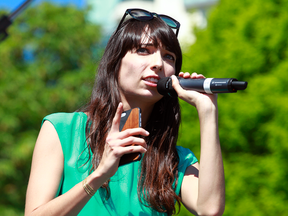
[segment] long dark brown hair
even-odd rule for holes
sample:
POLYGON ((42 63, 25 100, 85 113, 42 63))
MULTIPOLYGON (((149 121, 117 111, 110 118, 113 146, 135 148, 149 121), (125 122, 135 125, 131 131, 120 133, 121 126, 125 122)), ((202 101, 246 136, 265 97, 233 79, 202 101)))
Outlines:
MULTIPOLYGON (((174 33, 170 27, 159 18, 155 18, 145 22, 132 19, 125 21, 120 29, 112 35, 108 43, 100 63, 92 94, 91 100, 84 111, 88 112, 87 133, 88 146, 93 151, 93 169, 97 168, 101 160, 106 138, 112 124, 112 120, 116 112, 117 106, 121 101, 118 86, 118 76, 122 58, 129 51, 139 47, 144 34, 149 30, 149 37, 153 42, 155 47, 162 46, 176 55, 176 75, 180 72, 182 61, 182 55, 179 43, 174 33)), ((175 199, 179 204, 180 198, 174 191, 177 184, 179 158, 177 153, 176 146, 180 121, 180 112, 179 103, 177 98, 168 98, 164 97, 155 104, 152 112, 145 129, 149 131, 150 135, 145 139, 148 146, 147 151, 144 156, 141 163, 141 172, 138 185, 139 198, 142 203, 160 212, 165 212, 170 215, 176 212, 175 207, 175 199)), ((101 186, 106 189, 109 198, 109 180, 101 186)))

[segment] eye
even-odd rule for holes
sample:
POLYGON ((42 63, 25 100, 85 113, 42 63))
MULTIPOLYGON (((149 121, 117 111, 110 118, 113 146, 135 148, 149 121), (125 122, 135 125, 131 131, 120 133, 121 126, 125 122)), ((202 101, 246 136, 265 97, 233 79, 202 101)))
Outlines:
POLYGON ((174 62, 176 58, 174 55, 170 54, 165 54, 165 56, 163 56, 169 60, 173 61, 174 62))
POLYGON ((136 52, 140 54, 143 54, 147 53, 148 55, 149 52, 147 48, 141 47, 137 49, 136 52))

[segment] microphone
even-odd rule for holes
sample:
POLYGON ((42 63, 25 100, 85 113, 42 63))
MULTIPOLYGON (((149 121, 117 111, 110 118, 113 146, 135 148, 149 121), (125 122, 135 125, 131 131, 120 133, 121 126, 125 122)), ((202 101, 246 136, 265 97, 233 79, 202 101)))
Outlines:
MULTIPOLYGON (((182 88, 188 90, 193 90, 199 92, 208 94, 221 93, 233 93, 238 91, 236 90, 245 90, 247 87, 248 82, 242 81, 238 81, 237 79, 233 78, 214 78, 192 79, 190 78, 186 79, 181 77, 177 77, 182 88)), ((160 79, 157 84, 157 91, 161 94, 165 96, 176 97, 178 96, 176 92, 172 86, 172 81, 171 77, 166 77, 160 79)))

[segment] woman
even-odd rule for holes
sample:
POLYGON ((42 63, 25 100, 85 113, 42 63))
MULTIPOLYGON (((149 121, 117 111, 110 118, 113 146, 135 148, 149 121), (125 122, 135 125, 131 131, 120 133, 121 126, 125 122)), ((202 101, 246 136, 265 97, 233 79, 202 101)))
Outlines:
POLYGON ((180 24, 169 16, 153 14, 140 9, 128 9, 124 15, 117 29, 110 39, 98 69, 97 77, 90 102, 81 112, 53 114, 45 117, 35 147, 26 198, 25 215, 166 215, 170 215, 176 212, 174 202, 182 202, 189 211, 196 215, 222 215, 224 210, 224 174, 218 132, 217 99, 216 95, 208 95, 182 89, 175 75, 187 78, 204 78, 200 75, 180 72, 182 61, 181 51, 177 38, 180 24), (180 119, 180 112, 178 98, 164 97, 157 92, 157 82, 160 78, 172 76, 172 84, 177 93, 179 98, 196 107, 199 115, 201 134, 201 166, 190 150, 176 146, 180 119), (142 128, 129 129, 119 132, 119 124, 122 112, 138 106, 142 112, 142 128), (141 161, 133 162, 119 167, 119 161, 123 155, 138 152, 143 154, 141 161), (133 18, 123 22, 128 13, 133 18), (171 28, 176 29, 176 35, 171 28))

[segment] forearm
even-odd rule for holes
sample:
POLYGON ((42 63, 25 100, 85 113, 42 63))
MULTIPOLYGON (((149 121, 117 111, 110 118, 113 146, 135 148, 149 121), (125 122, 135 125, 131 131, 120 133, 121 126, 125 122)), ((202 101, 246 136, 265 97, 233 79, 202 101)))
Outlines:
MULTIPOLYGON (((82 182, 80 182, 64 194, 51 200, 48 202, 30 211, 26 208, 25 214, 26 216, 31 215, 31 216, 38 215, 58 215, 56 216, 63 215, 78 215, 78 214, 83 208, 90 199, 92 197, 86 193, 83 187, 82 182)), ((98 173, 97 172, 93 172, 87 179, 87 182, 96 192, 100 187, 104 182, 106 180, 96 174, 98 173)))
MULTIPOLYGON (((177 93, 179 98, 196 107, 199 116, 201 135, 201 137, 200 168, 198 164, 199 170, 199 174, 195 172, 195 170, 191 168, 187 168, 182 185, 182 200, 185 206, 192 212, 196 212, 200 215, 222 215, 225 204, 225 192, 224 171, 219 138, 218 129, 218 118, 217 95, 211 94, 204 94, 191 90, 184 90, 179 84, 178 79, 174 76, 172 76, 172 85, 177 93), (195 188, 199 193, 192 193, 195 188)), ((203 75, 195 73, 191 74, 187 73, 180 73, 179 76, 186 78, 198 79, 199 78, 205 78, 203 75)))
POLYGON ((225 188, 224 171, 218 129, 218 114, 217 105, 211 107, 211 108, 200 111, 198 110, 200 124, 201 138, 200 168, 199 177, 199 182, 198 193, 199 195, 197 204, 201 213, 201 209, 209 209, 213 212, 222 214, 224 210, 225 202, 225 188))

